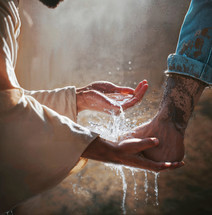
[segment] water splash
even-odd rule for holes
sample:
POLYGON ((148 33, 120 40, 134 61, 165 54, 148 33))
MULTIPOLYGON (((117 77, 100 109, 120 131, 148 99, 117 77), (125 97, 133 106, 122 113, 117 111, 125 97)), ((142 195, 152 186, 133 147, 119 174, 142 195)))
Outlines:
MULTIPOLYGON (((120 107, 120 115, 115 115, 114 112, 111 112, 111 116, 105 115, 100 115, 97 113, 93 113, 93 115, 95 119, 89 120, 89 125, 86 127, 88 127, 93 131, 99 133, 101 137, 114 142, 118 141, 118 137, 127 132, 132 128, 132 124, 136 127, 136 123, 134 119, 133 123, 130 119, 125 119, 125 114, 121 106, 120 107)), ((126 177, 124 171, 124 169, 130 170, 134 181, 134 190, 135 200, 138 200, 137 193, 137 185, 135 176, 135 172, 143 172, 145 177, 144 182, 144 191, 146 195, 145 200, 145 201, 147 205, 149 199, 149 195, 148 190, 149 190, 148 177, 148 173, 153 173, 155 176, 154 184, 155 183, 154 189, 156 200, 155 205, 159 205, 158 198, 158 185, 157 181, 159 174, 147 170, 143 170, 126 166, 110 164, 106 164, 104 165, 108 167, 112 170, 115 171, 117 175, 121 178, 122 182, 123 194, 122 202, 121 206, 123 214, 126 215, 126 206, 127 188, 127 184, 126 177)))
MULTIPOLYGON (((100 134, 101 137, 112 141, 118 141, 118 137, 122 134, 128 131, 127 123, 126 121, 125 114, 121 106, 120 107, 120 115, 116 116, 114 112, 111 112, 110 120, 108 121, 107 125, 95 124, 92 122, 89 123, 91 127, 92 130, 100 134)), ((123 166, 119 165, 107 164, 104 165, 110 168, 110 169, 115 170, 116 174, 121 177, 122 181, 123 191, 123 195, 121 207, 124 215, 126 214, 125 201, 126 203, 127 187, 126 178, 124 173, 123 166)), ((100 117, 100 122, 102 122, 102 120, 100 117)))

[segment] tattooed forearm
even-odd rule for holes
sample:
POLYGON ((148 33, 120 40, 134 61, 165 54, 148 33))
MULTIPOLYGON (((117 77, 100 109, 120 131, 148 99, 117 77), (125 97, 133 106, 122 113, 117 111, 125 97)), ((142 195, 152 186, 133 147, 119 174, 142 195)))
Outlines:
POLYGON ((159 112, 163 112, 164 120, 167 119, 171 120, 174 124, 175 125, 177 130, 183 133, 184 133, 186 127, 188 123, 190 117, 193 111, 194 107, 203 91, 206 86, 204 83, 196 79, 180 75, 174 74, 175 75, 170 75, 167 79, 166 85, 160 107, 159 112))

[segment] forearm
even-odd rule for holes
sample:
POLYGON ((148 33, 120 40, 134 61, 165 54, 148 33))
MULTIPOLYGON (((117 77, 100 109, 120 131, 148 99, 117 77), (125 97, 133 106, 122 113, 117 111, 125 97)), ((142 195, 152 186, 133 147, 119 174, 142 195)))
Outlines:
POLYGON ((176 53, 172 54, 168 57, 168 68, 167 72, 168 76, 165 87, 159 110, 155 117, 149 122, 135 129, 134 137, 154 136, 158 138, 160 143, 158 147, 144 151, 143 154, 149 159, 157 161, 179 161, 183 159, 184 155, 184 134, 190 117, 193 111, 195 105, 198 101, 205 87, 212 83, 212 12, 212 0, 192 0, 190 7, 187 13, 182 26, 177 46, 176 53))
POLYGON ((212 84, 212 21, 212 0, 192 0, 188 11, 186 15, 180 32, 179 39, 176 50, 176 53, 169 56, 168 59, 168 71, 166 72, 169 76, 166 85, 159 113, 164 117, 170 119, 179 131, 183 132, 193 111, 194 107, 203 91, 206 86, 212 84))
POLYGON ((183 134, 184 132, 190 117, 193 111, 194 107, 198 101, 204 89, 207 85, 200 81, 186 76, 174 74, 173 74, 168 77, 163 96, 160 106, 159 110, 158 115, 160 115, 162 120, 171 120, 174 124, 177 130, 181 132, 183 134))

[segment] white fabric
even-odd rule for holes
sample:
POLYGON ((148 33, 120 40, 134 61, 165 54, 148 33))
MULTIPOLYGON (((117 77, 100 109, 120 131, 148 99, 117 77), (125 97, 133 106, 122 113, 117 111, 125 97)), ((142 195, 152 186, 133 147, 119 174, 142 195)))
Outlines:
POLYGON ((21 88, 18 83, 14 72, 14 68, 17 56, 17 44, 16 40, 19 33, 20 25, 20 20, 16 6, 17 2, 14 0, 0 0, 0 85, 3 78, 6 84, 7 82, 12 85, 11 89, 4 90, 0 91, 0 212, 7 211, 17 204, 36 194, 54 186, 63 180, 69 173, 80 159, 81 155, 86 148, 98 135, 91 132, 87 129, 75 123, 77 111, 76 108, 76 96, 74 87, 68 87, 47 91, 26 91, 21 88))

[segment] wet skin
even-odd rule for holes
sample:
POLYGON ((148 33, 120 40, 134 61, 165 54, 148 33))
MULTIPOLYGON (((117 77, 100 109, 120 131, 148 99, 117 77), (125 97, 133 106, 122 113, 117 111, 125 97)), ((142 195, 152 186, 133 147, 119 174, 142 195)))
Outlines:
POLYGON ((127 138, 132 137, 140 138, 149 137, 153 136, 158 138, 160 143, 157 147, 150 149, 146 150, 143 154, 146 158, 156 161, 170 161, 168 162, 181 161, 184 156, 184 136, 186 128, 188 124, 189 119, 193 111, 195 105, 198 101, 203 91, 206 86, 204 83, 189 77, 174 74, 168 77, 162 100, 160 106, 159 110, 155 117, 148 123, 140 126, 135 129, 132 133, 127 134, 127 138))

